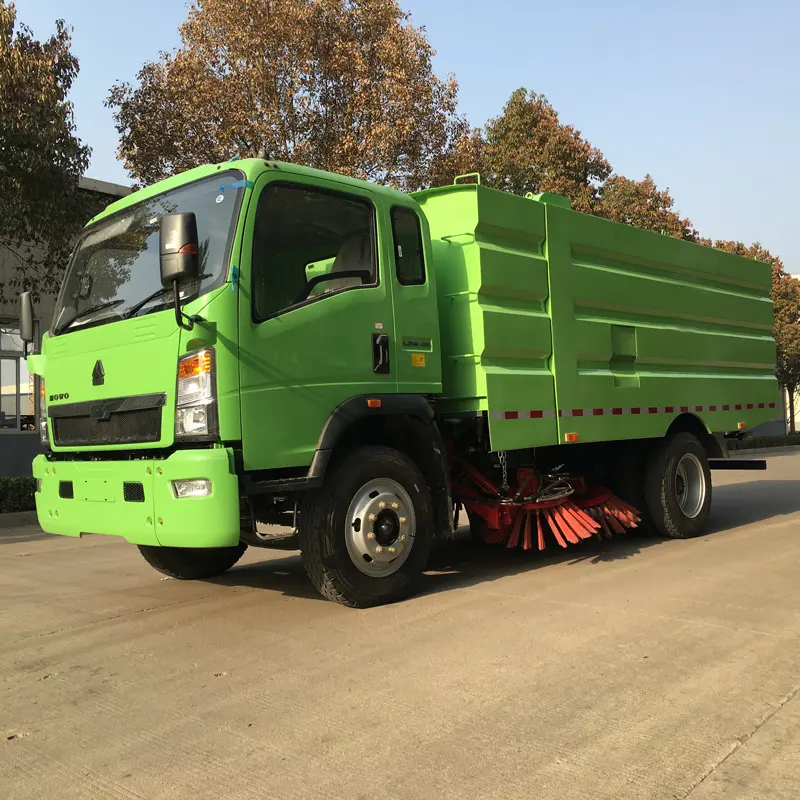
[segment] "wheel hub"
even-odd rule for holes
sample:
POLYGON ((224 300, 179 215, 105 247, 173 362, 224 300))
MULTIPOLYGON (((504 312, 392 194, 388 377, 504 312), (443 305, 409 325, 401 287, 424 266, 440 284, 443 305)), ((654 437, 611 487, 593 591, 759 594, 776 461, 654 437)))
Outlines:
POLYGON ((390 575, 397 571, 407 559, 413 545, 416 529, 416 521, 413 505, 408 494, 400 484, 390 479, 377 479, 369 482, 356 492, 347 512, 345 536, 348 552, 354 565, 362 572, 373 577, 381 577, 390 575))
POLYGON ((396 542, 400 534, 400 525, 399 518, 394 510, 384 509, 378 514, 378 518, 374 526, 374 531, 378 545, 385 546, 390 546, 396 542))
POLYGON ((697 517, 701 512, 705 502, 706 492, 706 482, 704 470, 698 457, 692 453, 685 453, 678 462, 676 469, 675 486, 678 504, 682 513, 688 518, 692 519, 697 517))

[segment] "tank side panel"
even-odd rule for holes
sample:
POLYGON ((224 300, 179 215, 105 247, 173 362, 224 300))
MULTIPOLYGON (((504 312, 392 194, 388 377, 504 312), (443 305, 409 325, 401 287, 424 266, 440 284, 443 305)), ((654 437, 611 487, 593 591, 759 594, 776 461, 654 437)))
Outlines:
POLYGON ((547 263, 544 256, 545 224, 544 206, 540 203, 482 187, 455 187, 417 196, 429 220, 434 246, 442 337, 444 398, 439 407, 443 413, 475 411, 488 413, 492 450, 509 450, 557 443, 554 384, 548 361, 552 353, 551 327, 547 309, 548 293, 547 263))
POLYGON ((711 432, 735 431, 742 422, 749 428, 775 417, 779 391, 774 377, 775 345, 772 336, 771 271, 769 266, 694 244, 547 205, 547 254, 549 259, 557 402, 560 410, 559 440, 563 442, 567 433, 577 433, 581 442, 662 436, 679 413, 690 413, 700 418, 711 432))

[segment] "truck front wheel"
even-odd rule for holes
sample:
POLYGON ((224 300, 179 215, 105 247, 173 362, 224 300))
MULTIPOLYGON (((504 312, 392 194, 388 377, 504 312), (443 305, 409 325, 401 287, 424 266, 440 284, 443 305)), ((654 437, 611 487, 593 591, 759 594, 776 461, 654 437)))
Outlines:
POLYGON ((217 548, 182 548, 140 545, 139 549, 146 562, 160 572, 172 578, 184 580, 197 580, 215 577, 227 571, 240 559, 246 548, 243 543, 233 547, 217 548))
POLYGON ((658 532, 671 538, 690 538, 703 532, 709 515, 712 491, 710 471, 705 450, 697 438, 687 433, 677 433, 656 446, 649 456, 646 470, 644 492, 648 512, 654 526, 658 532))
POLYGON ((326 598, 350 607, 364 608, 398 600, 410 594, 427 563, 433 536, 433 517, 430 493, 423 477, 416 465, 401 452, 383 447, 363 447, 354 451, 330 468, 323 488, 309 493, 301 512, 299 530, 300 545, 305 569, 314 586, 326 598))

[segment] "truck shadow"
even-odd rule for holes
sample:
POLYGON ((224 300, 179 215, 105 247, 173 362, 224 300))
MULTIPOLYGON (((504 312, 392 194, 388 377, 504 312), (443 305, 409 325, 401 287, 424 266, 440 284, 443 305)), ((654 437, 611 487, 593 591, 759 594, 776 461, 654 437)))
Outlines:
MULTIPOLYGON (((436 543, 423 579, 420 595, 475 585, 562 563, 574 564, 587 562, 594 565, 635 557, 648 548, 660 546, 669 541, 655 535, 633 532, 607 540, 591 539, 563 550, 551 541, 545 551, 510 549, 500 546, 488 546, 472 541, 467 530, 462 528, 455 538, 436 543)), ((800 480, 744 481, 714 488, 714 498, 708 531, 703 537, 715 536, 745 526, 763 522, 800 511, 800 480)), ((222 585, 242 586, 282 592, 289 596, 322 600, 306 579, 298 553, 293 553, 283 558, 272 558, 239 566, 212 582, 222 585)), ((765 532, 764 546, 769 547, 769 534, 765 532)))
POLYGON ((7 544, 17 544, 41 541, 45 541, 53 537, 33 526, 22 527, 5 529, 0 529, 0 545, 7 544))

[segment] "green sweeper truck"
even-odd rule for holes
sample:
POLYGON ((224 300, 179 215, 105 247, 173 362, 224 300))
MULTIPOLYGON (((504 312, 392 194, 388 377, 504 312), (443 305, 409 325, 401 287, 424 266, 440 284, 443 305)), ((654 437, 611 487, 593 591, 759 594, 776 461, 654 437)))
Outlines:
MULTIPOLYGON (((89 222, 75 248, 49 330, 27 363, 40 382, 38 416, 44 452, 33 461, 38 519, 44 531, 61 535, 108 534, 125 537, 156 570, 180 579, 206 579, 232 568, 247 547, 298 547, 309 579, 326 598, 360 608, 399 599, 412 591, 437 537, 452 534, 461 514, 474 536, 499 546, 539 550, 643 528, 679 539, 702 533, 708 521, 714 468, 765 468, 764 462, 730 460, 725 441, 776 416, 777 397, 769 265, 576 212, 556 195, 516 196, 481 186, 477 176, 410 195, 339 175, 257 158, 196 168, 122 198, 89 222)), ((33 343, 32 304, 24 293, 19 314, 23 339, 33 343)))

